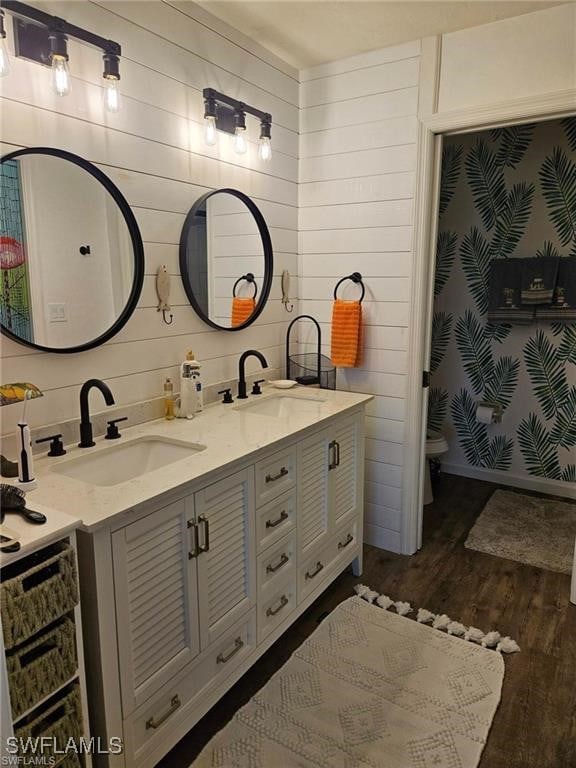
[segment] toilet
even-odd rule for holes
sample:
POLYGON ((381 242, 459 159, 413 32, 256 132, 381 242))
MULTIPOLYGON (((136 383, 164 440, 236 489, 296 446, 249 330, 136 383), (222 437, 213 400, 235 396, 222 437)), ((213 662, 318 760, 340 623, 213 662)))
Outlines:
POLYGON ((433 502, 433 496, 431 482, 430 463, 430 459, 438 458, 444 454, 449 450, 449 446, 444 436, 440 433, 434 432, 430 432, 427 436, 425 450, 426 460, 424 492, 423 504, 426 505, 433 502))

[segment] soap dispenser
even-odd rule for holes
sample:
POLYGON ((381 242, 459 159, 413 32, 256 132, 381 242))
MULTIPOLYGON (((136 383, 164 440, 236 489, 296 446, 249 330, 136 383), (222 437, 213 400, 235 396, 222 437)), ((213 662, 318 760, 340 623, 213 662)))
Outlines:
POLYGON ((201 364, 195 357, 193 352, 189 351, 183 364, 182 369, 187 371, 187 376, 192 383, 195 390, 195 402, 194 411, 197 413, 203 411, 203 391, 201 377, 201 364))
POLYGON ((186 360, 181 364, 180 381, 180 399, 178 413, 178 417, 183 418, 192 419, 198 409, 198 395, 196 381, 194 373, 196 368, 199 364, 194 359, 194 353, 191 351, 187 353, 186 360))

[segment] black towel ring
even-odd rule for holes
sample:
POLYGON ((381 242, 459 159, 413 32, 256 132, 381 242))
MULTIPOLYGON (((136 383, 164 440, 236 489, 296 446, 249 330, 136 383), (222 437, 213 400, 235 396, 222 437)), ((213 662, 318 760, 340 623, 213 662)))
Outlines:
POLYGON ((335 287, 334 292, 334 299, 337 299, 337 291, 340 285, 347 280, 350 280, 356 284, 360 284, 362 291, 360 299, 360 304, 363 300, 365 295, 365 287, 362 280, 362 275, 358 272, 354 272, 348 276, 344 277, 338 281, 335 287))
POLYGON ((236 289, 239 283, 244 280, 248 282, 253 284, 254 289, 254 293, 253 298, 255 299, 258 293, 258 289, 253 273, 248 273, 243 275, 234 283, 233 290, 233 297, 236 297, 236 289))

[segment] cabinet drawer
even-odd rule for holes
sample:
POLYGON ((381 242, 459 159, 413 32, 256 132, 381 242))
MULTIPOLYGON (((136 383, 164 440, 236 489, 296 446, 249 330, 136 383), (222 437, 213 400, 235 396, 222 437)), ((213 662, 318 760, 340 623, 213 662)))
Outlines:
POLYGON ((256 502, 257 506, 265 504, 279 495, 295 486, 295 477, 296 453, 295 448, 288 448, 256 463, 256 502))
POLYGON ((296 578, 294 573, 292 577, 287 579, 281 584, 276 585, 275 589, 266 590, 266 597, 262 597, 259 603, 258 610, 258 642, 260 642, 289 616, 296 607, 297 603, 296 588, 296 578))
POLYGON ((257 578, 259 599, 263 592, 268 593, 270 589, 274 590, 277 584, 295 573, 296 565, 296 531, 288 535, 267 550, 258 557, 257 574, 257 578))
POLYGON ((284 536, 295 527, 296 517, 296 491, 294 490, 285 494, 259 509, 257 513, 257 548, 260 553, 284 536))
POLYGON ((249 614, 221 637, 197 660, 179 675, 164 686, 162 690, 150 699, 129 718, 124 721, 124 732, 126 741, 127 765, 139 765, 145 762, 146 754, 165 738, 165 734, 190 716, 190 712, 196 705, 204 689, 217 685, 246 659, 256 647, 256 613, 254 608, 249 614))
POLYGON ((308 555, 306 559, 301 562, 298 567, 298 598, 299 602, 306 598, 310 593, 316 589, 319 584, 326 580, 329 572, 329 567, 331 559, 331 553, 329 545, 322 548, 316 549, 314 554, 308 555))

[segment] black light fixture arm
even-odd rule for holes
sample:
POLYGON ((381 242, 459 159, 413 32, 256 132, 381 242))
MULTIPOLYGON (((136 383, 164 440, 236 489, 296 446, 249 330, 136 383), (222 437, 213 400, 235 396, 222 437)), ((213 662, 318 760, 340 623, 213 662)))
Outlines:
POLYGON ((0 8, 20 18, 28 20, 45 27, 51 32, 58 33, 77 40, 101 50, 105 54, 121 57, 121 45, 113 40, 107 39, 75 25, 61 18, 47 13, 37 8, 28 5, 17 0, 0 0, 0 8))
POLYGON ((238 100, 228 96, 211 88, 205 88, 203 91, 203 97, 206 104, 214 107, 219 103, 224 104, 237 112, 241 112, 252 115, 268 126, 268 131, 272 122, 272 118, 271 114, 258 109, 238 100))

